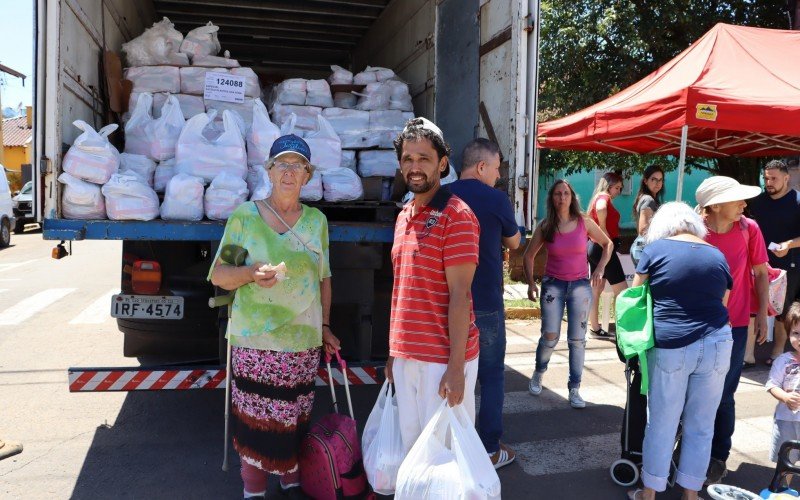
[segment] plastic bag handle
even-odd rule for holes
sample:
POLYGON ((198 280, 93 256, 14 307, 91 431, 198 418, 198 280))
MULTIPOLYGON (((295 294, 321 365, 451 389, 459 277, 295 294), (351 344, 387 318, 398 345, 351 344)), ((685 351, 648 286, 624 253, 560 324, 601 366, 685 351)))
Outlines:
MULTIPOLYGON (((346 371, 346 362, 341 358, 339 350, 335 350, 335 355, 341 369, 344 381, 344 384, 350 417, 354 419, 354 415, 349 388, 349 382, 346 371)), ((331 368, 331 354, 325 351, 325 358, 328 374, 328 380, 334 406, 337 412, 339 409, 334 387, 334 381, 331 368)))
POLYGON ((97 131, 98 134, 104 137, 106 137, 118 129, 119 125, 115 123, 113 123, 103 127, 97 131))

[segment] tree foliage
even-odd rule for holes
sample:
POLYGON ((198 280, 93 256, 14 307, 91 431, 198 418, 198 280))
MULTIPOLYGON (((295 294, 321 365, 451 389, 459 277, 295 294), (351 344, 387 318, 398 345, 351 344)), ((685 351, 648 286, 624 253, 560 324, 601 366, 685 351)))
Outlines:
MULTIPOLYGON (((677 55, 719 22, 742 25, 788 29, 791 23, 784 0, 543 0, 541 7, 541 29, 539 122, 564 116, 600 101, 641 79, 677 55)), ((677 166, 677 160, 667 157, 651 157, 639 155, 609 154, 549 150, 542 153, 542 169, 566 170, 617 169, 626 172, 640 170, 648 164, 657 162, 672 170, 677 166)), ((753 165, 757 168, 758 162, 751 159, 735 159, 723 162, 688 158, 688 168, 708 168, 719 171, 753 165)))

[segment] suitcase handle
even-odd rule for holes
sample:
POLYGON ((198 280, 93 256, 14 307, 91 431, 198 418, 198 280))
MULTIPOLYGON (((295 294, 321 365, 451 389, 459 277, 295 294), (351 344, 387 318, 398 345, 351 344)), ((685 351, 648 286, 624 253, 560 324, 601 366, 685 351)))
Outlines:
MULTIPOLYGON (((350 417, 354 420, 354 415, 349 388, 349 383, 346 371, 346 362, 341 357, 339 350, 335 350, 335 356, 342 372, 350 417)), ((328 374, 328 381, 331 392, 333 404, 337 412, 339 412, 338 403, 334 387, 334 380, 332 375, 331 364, 332 359, 331 354, 325 351, 325 358, 328 374)))

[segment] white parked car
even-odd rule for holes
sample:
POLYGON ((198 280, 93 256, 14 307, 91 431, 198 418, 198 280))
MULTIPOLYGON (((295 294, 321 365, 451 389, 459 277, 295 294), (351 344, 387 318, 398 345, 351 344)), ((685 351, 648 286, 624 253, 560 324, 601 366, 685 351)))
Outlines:
POLYGON ((16 224, 16 218, 13 212, 13 205, 11 197, 11 193, 6 175, 5 169, 0 163, 0 170, 2 174, 0 177, 0 247, 5 247, 10 244, 11 234, 11 230, 16 224))

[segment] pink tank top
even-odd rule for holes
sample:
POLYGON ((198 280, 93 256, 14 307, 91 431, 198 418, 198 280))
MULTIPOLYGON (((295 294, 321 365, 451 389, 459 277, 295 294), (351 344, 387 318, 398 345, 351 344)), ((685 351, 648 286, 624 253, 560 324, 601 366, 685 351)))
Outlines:
POLYGON ((544 242, 548 254, 544 274, 564 281, 573 281, 588 278, 587 246, 588 236, 583 217, 579 217, 576 228, 570 232, 566 233, 555 232, 553 242, 544 242))

